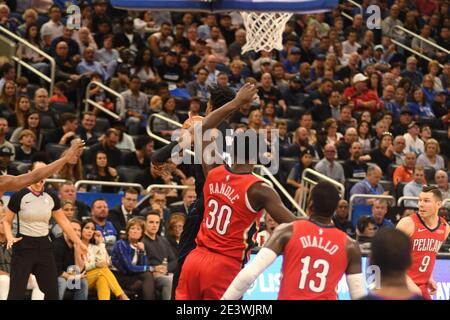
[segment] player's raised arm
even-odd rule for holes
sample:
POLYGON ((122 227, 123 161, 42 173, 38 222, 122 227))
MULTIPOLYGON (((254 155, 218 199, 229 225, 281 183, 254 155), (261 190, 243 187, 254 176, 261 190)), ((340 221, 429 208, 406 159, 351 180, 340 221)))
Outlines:
POLYGON ((251 206, 257 211, 265 209, 276 222, 280 224, 283 223, 289 223, 299 218, 292 214, 290 210, 286 208, 281 199, 278 193, 270 186, 263 182, 261 183, 256 183, 248 190, 247 195, 251 206))
POLYGON ((361 254, 360 249, 358 243, 354 240, 348 237, 347 240, 346 247, 348 263, 346 271, 346 278, 352 300, 359 299, 365 295, 365 284, 364 277, 362 272, 361 263, 361 254))
POLYGON ((240 299, 251 285, 257 278, 262 273, 276 260, 277 256, 283 253, 286 245, 289 241, 292 235, 293 229, 292 223, 288 224, 281 224, 276 228, 264 247, 260 249, 254 260, 243 269, 239 273, 228 288, 221 299, 224 300, 235 300, 240 299))
POLYGON ((68 162, 79 157, 84 149, 84 141, 76 140, 69 149, 67 153, 61 158, 55 161, 50 164, 27 173, 17 176, 10 176, 8 175, 0 177, 0 192, 13 191, 19 190, 46 178, 47 178, 62 169, 63 166, 68 162))

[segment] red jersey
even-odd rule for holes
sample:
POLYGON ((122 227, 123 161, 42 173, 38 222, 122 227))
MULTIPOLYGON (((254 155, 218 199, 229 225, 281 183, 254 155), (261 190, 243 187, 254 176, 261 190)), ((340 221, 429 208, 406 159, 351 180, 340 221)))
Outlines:
POLYGON ((410 216, 414 220, 415 228, 414 233, 410 236, 412 251, 412 264, 407 273, 410 278, 420 287, 426 285, 432 274, 436 260, 436 256, 442 244, 445 240, 445 236, 447 224, 444 218, 439 217, 439 222, 437 227, 432 230, 425 226, 421 218, 417 213, 410 216))
POLYGON ((282 268, 282 276, 278 298, 281 300, 301 300, 305 299, 310 300, 337 300, 337 295, 336 290, 339 282, 346 271, 348 262, 346 248, 347 238, 347 234, 340 230, 332 226, 322 227, 309 220, 298 220, 293 222, 293 231, 291 239, 286 246, 284 252, 284 258, 282 268))
POLYGON ((258 212, 251 208, 247 198, 247 192, 251 186, 263 180, 252 174, 239 174, 231 172, 228 166, 222 165, 210 171, 207 175, 203 190, 205 211, 203 220, 198 234, 196 240, 198 246, 207 248, 208 250, 233 258, 238 259, 241 263, 246 259, 254 239, 249 234, 250 229, 255 226, 257 230, 252 230, 255 237, 259 226, 259 221, 261 217, 262 210, 258 212))

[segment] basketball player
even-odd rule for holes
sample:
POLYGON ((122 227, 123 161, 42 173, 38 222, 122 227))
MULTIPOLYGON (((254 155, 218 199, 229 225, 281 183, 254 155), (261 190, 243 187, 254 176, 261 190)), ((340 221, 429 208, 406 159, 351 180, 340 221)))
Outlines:
MULTIPOLYGON (((201 164, 192 164, 195 178, 195 188, 197 196, 196 200, 189 209, 181 237, 179 245, 178 265, 174 273, 172 291, 172 299, 175 299, 175 290, 177 286, 180 273, 186 257, 196 246, 195 239, 199 230, 201 223, 203 219, 204 207, 203 188, 206 177, 201 164)), ((236 98, 236 93, 228 87, 213 86, 209 87, 210 97, 206 113, 207 115, 211 112, 223 106, 236 98)), ((152 155, 152 162, 156 165, 162 164, 170 158, 174 148, 181 148, 183 139, 179 139, 156 151, 152 155)), ((213 122, 212 125, 219 130, 224 138, 222 145, 224 150, 217 150, 221 153, 225 152, 225 148, 226 130, 232 128, 228 125, 227 118, 221 118, 218 123, 213 122)), ((190 127, 199 117, 190 118, 182 125, 185 129, 190 127)), ((243 105, 242 100, 238 104, 243 105)), ((207 130, 209 127, 205 127, 207 130)))
POLYGON ((437 187, 429 186, 424 186, 419 196, 418 207, 418 212, 411 215, 400 220, 396 228, 402 231, 411 239, 412 253, 412 264, 407 273, 407 277, 408 285, 412 291, 416 293, 421 292, 425 299, 431 300, 431 295, 435 293, 436 289, 436 284, 432 276, 437 254, 443 242, 447 239, 450 229, 444 218, 438 216, 439 209, 442 205, 442 195, 440 191, 437 187))
POLYGON ((273 263, 279 254, 284 254, 282 269, 282 275, 278 299, 283 300, 304 300, 337 300, 336 287, 345 272, 352 299, 358 299, 364 295, 364 280, 361 269, 361 256, 358 244, 345 233, 334 226, 332 219, 340 197, 336 187, 326 182, 319 182, 311 191, 308 206, 310 217, 277 227, 265 246, 258 253, 254 260, 241 271, 228 288, 222 298, 226 300, 235 300, 241 298, 246 291, 262 272, 273 263))
MULTIPOLYGON (((274 189, 252 174, 256 162, 257 154, 251 154, 251 143, 256 143, 245 138, 245 132, 235 132, 233 139, 234 161, 232 165, 202 163, 203 169, 207 176, 203 190, 205 212, 196 241, 197 246, 187 257, 182 270, 176 292, 176 300, 199 300, 220 299, 226 289, 248 258, 249 251, 254 240, 248 233, 256 234, 263 208, 279 223, 290 222, 297 219, 283 204, 278 194, 274 189), (240 147, 244 148, 243 152, 238 152, 240 147)), ((213 128, 234 111, 243 103, 251 102, 256 91, 252 85, 246 84, 240 90, 235 99, 208 115, 202 122, 203 133, 206 128, 213 128)))
POLYGON ((370 264, 379 267, 380 273, 380 287, 371 291, 368 295, 362 298, 364 300, 423 300, 422 296, 412 293, 408 288, 406 277, 406 273, 408 269, 412 264, 410 240, 404 233, 398 230, 389 228, 383 228, 375 234, 371 245, 370 264))

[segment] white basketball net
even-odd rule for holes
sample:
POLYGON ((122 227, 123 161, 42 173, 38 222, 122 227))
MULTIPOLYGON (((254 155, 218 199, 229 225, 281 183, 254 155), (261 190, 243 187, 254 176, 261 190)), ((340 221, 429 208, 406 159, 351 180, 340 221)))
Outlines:
POLYGON ((286 24, 293 14, 284 12, 239 12, 243 18, 246 31, 246 43, 242 48, 242 53, 254 50, 255 52, 262 51, 271 51, 272 49, 283 50, 282 39, 282 35, 286 24))

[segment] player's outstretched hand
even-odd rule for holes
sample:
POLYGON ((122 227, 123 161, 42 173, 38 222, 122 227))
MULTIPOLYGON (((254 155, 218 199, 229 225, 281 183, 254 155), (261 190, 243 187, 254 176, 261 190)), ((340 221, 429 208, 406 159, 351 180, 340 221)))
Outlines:
POLYGON ((81 155, 84 149, 85 143, 83 140, 79 139, 74 139, 70 147, 64 157, 67 162, 76 162, 81 155))
POLYGON ((237 93, 236 96, 237 101, 238 99, 239 104, 245 104, 253 102, 254 99, 257 93, 257 90, 255 86, 249 83, 245 83, 237 93))

